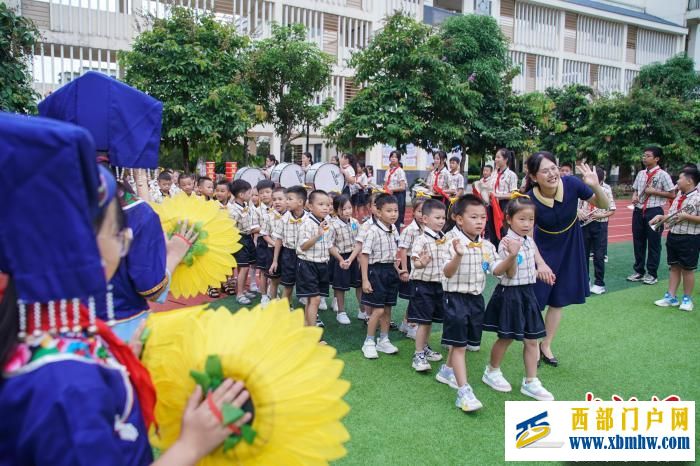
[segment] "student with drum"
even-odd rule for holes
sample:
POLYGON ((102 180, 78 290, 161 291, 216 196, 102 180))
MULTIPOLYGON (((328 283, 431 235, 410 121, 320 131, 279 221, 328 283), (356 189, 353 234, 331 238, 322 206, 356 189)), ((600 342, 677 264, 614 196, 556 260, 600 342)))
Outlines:
POLYGON ((278 163, 277 159, 276 158, 273 154, 268 154, 265 161, 265 166, 263 170, 263 171, 268 179, 271 177, 271 173, 274 168, 278 163))
POLYGON ((301 166, 305 174, 308 170, 313 164, 313 157, 311 153, 309 152, 303 152, 301 158, 301 166))
POLYGON ((386 192, 393 195, 397 198, 398 204, 399 214, 395 224, 399 231, 404 220, 406 197, 407 179, 404 170, 400 167, 401 152, 394 150, 389 154, 389 169, 386 173, 383 187, 386 192))
POLYGON ((345 181, 345 185, 341 193, 348 195, 346 196, 351 196, 351 187, 357 184, 355 169, 354 170, 355 160, 354 155, 349 153, 343 153, 340 157, 340 168, 343 175, 345 181))

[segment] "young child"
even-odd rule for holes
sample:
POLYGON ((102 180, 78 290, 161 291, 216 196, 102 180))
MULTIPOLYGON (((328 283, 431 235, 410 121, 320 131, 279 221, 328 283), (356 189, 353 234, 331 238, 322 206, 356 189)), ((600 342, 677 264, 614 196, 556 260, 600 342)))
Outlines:
MULTIPOLYGON (((362 244, 371 226, 374 225, 376 214, 376 207, 375 203, 376 199, 382 192, 373 192, 370 197, 369 205, 370 207, 370 216, 364 219, 360 225, 359 233, 357 235, 353 253, 358 260, 358 268, 359 266, 359 259, 362 249, 362 244)), ((360 309, 358 310, 357 319, 366 323, 371 310, 362 304, 360 299, 359 305, 360 309)))
POLYGON ((411 300, 413 293, 413 286, 410 280, 410 276, 412 265, 410 260, 413 244, 416 238, 421 235, 423 231, 422 214, 422 208, 426 199, 423 197, 415 197, 412 202, 413 214, 413 221, 401 232, 398 246, 399 248, 400 272, 399 297, 409 301, 407 311, 401 324, 399 330, 409 338, 416 339, 417 325, 409 323, 407 319, 408 315, 408 310, 411 306, 411 300))
POLYGON ((331 228, 333 232, 334 242, 330 253, 336 259, 332 261, 331 281, 337 306, 336 313, 336 319, 340 324, 347 325, 351 323, 346 313, 345 294, 352 286, 356 291, 358 302, 361 302, 361 279, 358 264, 356 260, 357 254, 353 253, 360 227, 357 221, 352 217, 353 207, 350 198, 346 195, 339 195, 332 201, 335 214, 331 221, 331 228))
MULTIPOLYGON (((253 212, 253 215, 259 226, 259 218, 260 198, 258 193, 257 186, 252 186, 251 198, 249 202, 249 205, 253 212)), ((260 292, 258 285, 258 280, 257 267, 250 267, 248 277, 250 285, 250 291, 257 293, 260 292)), ((256 232, 253 236, 253 244, 256 245, 258 240, 258 233, 256 232)))
POLYGON ((678 194, 674 200, 667 215, 658 215, 649 223, 653 225, 666 220, 670 226, 670 231, 667 238, 667 262, 670 267, 669 280, 669 287, 663 298, 654 303, 660 307, 679 306, 680 311, 693 311, 692 293, 694 286, 694 275, 697 265, 700 248, 700 194, 697 190, 697 186, 700 181, 700 173, 697 168, 684 168, 681 172, 678 179, 678 194), (683 296, 679 302, 676 293, 682 278, 683 284, 683 296))
POLYGON ((443 273, 443 267, 447 253, 447 240, 442 230, 446 222, 445 205, 441 202, 430 198, 422 206, 423 229, 421 234, 416 237, 412 247, 411 258, 413 266, 410 276, 413 291, 410 304, 407 310, 408 322, 418 326, 415 339, 415 351, 412 363, 412 367, 418 372, 430 371, 431 367, 428 361, 436 362, 442 360, 442 355, 438 352, 432 350, 428 344, 433 322, 442 323, 444 314, 443 303, 443 289, 441 284, 443 273))
POLYGON ((222 208, 228 208, 228 204, 230 203, 231 195, 229 188, 229 183, 225 180, 221 180, 217 182, 214 194, 215 199, 220 203, 222 208))
POLYGON ((486 310, 483 327, 487 331, 496 332, 498 337, 491 350, 490 361, 483 374, 482 381, 496 391, 509 392, 513 389, 501 372, 500 366, 507 349, 514 339, 524 343, 523 354, 525 373, 521 386, 521 393, 536 400, 545 401, 554 400, 553 394, 547 391, 537 377, 537 368, 540 355, 537 340, 546 336, 544 323, 534 291, 534 285, 537 279, 536 260, 537 248, 532 237, 535 219, 535 205, 528 197, 519 197, 510 201, 505 212, 509 231, 499 244, 497 261, 494 271, 494 275, 500 275, 500 281, 493 293, 486 310))
MULTIPOLYGON (((272 236, 273 231, 277 228, 281 221, 287 210, 286 192, 284 188, 276 187, 272 192, 272 203, 273 211, 270 212, 269 218, 270 220, 268 224, 261 228, 260 234, 263 238, 267 245, 270 264, 272 264, 274 250, 276 241, 272 236)), ((266 276, 270 281, 268 289, 266 303, 270 300, 278 297, 278 291, 280 279, 280 274, 278 269, 273 274, 268 268, 266 271, 266 276)))
POLYGON ((271 216, 274 211, 272 204, 272 192, 275 185, 271 180, 260 180, 256 187, 260 200, 260 204, 255 212, 260 229, 257 236, 256 243, 256 270, 257 288, 262 295, 261 300, 261 304, 266 305, 270 299, 267 293, 268 284, 268 280, 264 272, 268 270, 272 261, 272 250, 268 247, 268 243, 263 236, 271 234, 271 216))
POLYGON ((442 344, 450 346, 447 361, 436 375, 436 380, 458 390, 455 406, 467 412, 480 409, 482 405, 475 395, 467 379, 466 350, 480 348, 485 305, 482 295, 486 282, 486 274, 493 268, 496 258, 496 248, 483 237, 487 222, 487 213, 484 201, 472 193, 460 197, 452 206, 451 214, 456 226, 447 233, 448 241, 447 254, 443 268, 444 310, 442 344))
POLYGON ((372 308, 367 327, 367 336, 361 349, 366 359, 378 359, 378 351, 388 354, 395 354, 399 350, 389 341, 390 320, 392 307, 396 305, 399 277, 397 266, 398 241, 399 236, 395 226, 399 215, 398 202, 394 196, 389 194, 380 194, 375 201, 377 213, 374 223, 368 230, 362 244, 362 253, 359 260, 362 277, 362 286, 363 290, 362 303, 372 308), (379 341, 375 343, 375 335, 378 324, 380 328, 380 336, 379 341))
POLYGON ((195 187, 195 180, 194 175, 190 174, 180 174, 178 181, 178 186, 182 192, 184 192, 187 196, 191 196, 193 194, 195 187))
MULTIPOLYGON (((579 200, 579 206, 578 215, 580 220, 585 223, 582 228, 584 240, 585 252, 585 257, 593 256, 594 272, 594 284, 590 288, 591 293, 598 295, 605 293, 606 291, 604 279, 605 269, 605 240, 607 236, 607 231, 603 227, 614 213, 616 209, 611 189, 605 189, 604 178, 604 172, 602 168, 596 167, 596 171, 599 178, 599 182, 609 201, 609 208, 606 210, 598 209, 594 206, 583 200, 579 200)), ((590 261, 587 261, 587 273, 590 277, 590 261)))
POLYGON ((199 188, 199 195, 203 197, 207 200, 212 200, 214 193, 214 185, 212 179, 206 176, 198 177, 197 183, 199 188))
POLYGON ((452 197, 458 197, 464 194, 464 177, 459 171, 460 165, 460 161, 459 157, 454 156, 449 159, 449 172, 447 176, 447 188, 445 192, 452 197))
POLYGON ((241 249, 234 254, 237 264, 237 269, 238 277, 236 287, 236 301, 240 304, 246 305, 250 304, 252 299, 256 297, 256 294, 250 291, 246 292, 246 284, 249 267, 254 266, 256 262, 255 248, 253 241, 253 236, 259 229, 252 209, 249 204, 250 199, 252 192, 252 187, 247 181, 241 179, 232 181, 230 189, 234 201, 229 206, 229 216, 234 220, 241 235, 241 249))
POLYGON ((287 211, 274 228, 272 236, 275 241, 272 263, 270 267, 270 273, 275 274, 279 268, 280 282, 284 287, 283 295, 289 302, 291 307, 291 296, 297 280, 297 259, 298 233, 305 215, 304 207, 307 199, 307 192, 303 186, 292 186, 286 190, 287 204, 287 211))
POLYGON ((330 250, 334 243, 333 232, 330 227, 331 200, 327 193, 321 190, 313 190, 308 197, 310 212, 305 217, 299 229, 296 253, 298 258, 297 267, 296 294, 298 298, 306 298, 305 311, 307 327, 317 325, 318 310, 321 299, 328 296, 329 284, 329 277, 328 264, 330 256, 330 250))
POLYGON ((158 189, 153 195, 153 201, 157 203, 162 203, 164 199, 171 196, 170 191, 173 185, 172 176, 168 171, 163 171, 158 174, 157 180, 157 185, 158 189))

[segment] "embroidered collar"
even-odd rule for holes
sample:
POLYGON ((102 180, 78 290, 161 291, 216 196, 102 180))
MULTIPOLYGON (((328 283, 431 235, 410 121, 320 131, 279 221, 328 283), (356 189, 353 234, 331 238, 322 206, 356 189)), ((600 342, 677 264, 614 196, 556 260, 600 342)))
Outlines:
POLYGON ((441 242, 442 240, 444 243, 444 234, 442 231, 436 232, 426 226, 423 230, 424 234, 426 235, 437 242, 441 242))
POLYGON ((386 233, 392 234, 394 231, 395 226, 393 224, 390 226, 385 225, 383 222, 377 219, 374 219, 373 224, 379 228, 381 230, 386 233))
POLYGON ((563 202, 564 192, 563 182, 561 176, 558 181, 556 190, 554 198, 545 197, 541 192, 538 186, 533 188, 533 193, 536 199, 542 204, 550 208, 554 208, 554 202, 556 201, 560 203, 563 202))
POLYGON ((457 226, 455 226, 454 229, 459 236, 461 240, 465 242, 468 248, 479 248, 482 246, 483 238, 479 235, 474 239, 471 238, 457 226))

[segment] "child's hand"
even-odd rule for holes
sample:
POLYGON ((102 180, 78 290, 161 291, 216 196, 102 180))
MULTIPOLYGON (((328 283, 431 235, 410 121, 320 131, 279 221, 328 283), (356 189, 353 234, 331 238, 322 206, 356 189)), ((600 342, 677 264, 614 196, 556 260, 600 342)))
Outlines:
POLYGON ((276 261, 275 262, 274 260, 269 269, 269 274, 274 275, 277 270, 278 265, 276 261))
POLYGON ((506 248, 509 253, 509 255, 514 256, 518 254, 521 248, 522 244, 520 241, 509 240, 506 244, 506 248))
POLYGON ((322 237, 327 230, 328 228, 328 224, 325 220, 319 224, 317 234, 320 237, 322 237))
MULTIPOLYGON (((649 222, 649 226, 654 225, 660 222, 664 219, 664 215, 655 215, 649 222)), ((680 215, 682 215, 681 213, 680 215)))
POLYGON ((419 259, 423 267, 425 267, 431 262, 432 258, 427 248, 424 248, 419 254, 419 259))
POLYGON ((537 279, 551 286, 553 286, 557 277, 555 275, 549 266, 545 264, 540 264, 537 269, 537 279))
POLYGON ((408 282, 410 274, 407 272, 409 271, 401 270, 399 272, 399 277, 402 282, 408 282))
POLYGON ((580 221, 584 221, 587 219, 587 215, 582 209, 578 209, 577 212, 577 216, 580 221))
POLYGON ((363 280, 362 287, 363 292, 368 294, 373 293, 373 289, 369 280, 363 280))
POLYGON ((462 256, 464 255, 466 251, 464 246, 460 240, 455 238, 452 242, 453 247, 457 255, 462 256))

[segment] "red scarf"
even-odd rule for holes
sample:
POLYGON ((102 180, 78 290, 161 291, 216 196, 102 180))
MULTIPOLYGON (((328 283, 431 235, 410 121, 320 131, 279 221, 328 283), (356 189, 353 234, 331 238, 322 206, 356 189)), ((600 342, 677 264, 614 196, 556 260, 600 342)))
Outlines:
POLYGON ((384 185, 383 187, 385 191, 387 190, 392 176, 399 167, 398 166, 393 168, 389 171, 389 172, 385 180, 384 185))
POLYGON ((676 207, 676 211, 680 211, 682 207, 685 200, 689 194, 693 192, 692 190, 690 193, 684 193, 679 197, 678 202, 676 207))
MULTIPOLYGON (((651 170, 652 171, 647 171, 646 176, 646 178, 645 189, 650 186, 657 171, 659 171, 660 167, 658 165, 651 170)), ((651 196, 652 195, 647 195, 647 196, 643 204, 642 210, 645 212, 647 207, 647 204, 651 196)))
POLYGON ((449 200, 449 197, 444 191, 438 184, 440 174, 442 170, 440 169, 436 169, 433 173, 434 177, 432 189, 434 193, 436 193, 442 196, 445 200, 449 200))
POLYGON ((507 169, 505 169, 501 171, 497 170, 497 176, 496 181, 494 187, 494 192, 496 192, 500 184, 500 180, 502 175, 505 171, 507 169))

